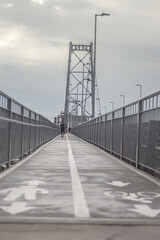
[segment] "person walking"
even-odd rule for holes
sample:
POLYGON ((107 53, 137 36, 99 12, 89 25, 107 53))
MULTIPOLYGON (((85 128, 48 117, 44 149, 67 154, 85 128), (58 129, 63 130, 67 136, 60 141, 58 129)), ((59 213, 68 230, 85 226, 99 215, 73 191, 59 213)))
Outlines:
POLYGON ((65 129, 64 119, 62 119, 62 123, 60 124, 61 132, 61 137, 64 137, 65 129))

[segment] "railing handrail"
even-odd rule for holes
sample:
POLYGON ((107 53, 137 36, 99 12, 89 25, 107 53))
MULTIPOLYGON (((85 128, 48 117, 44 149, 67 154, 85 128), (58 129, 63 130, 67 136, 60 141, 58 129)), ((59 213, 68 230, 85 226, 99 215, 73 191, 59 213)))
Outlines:
POLYGON ((47 142, 59 135, 59 131, 60 127, 53 123, 48 119, 37 113, 31 110, 1 91, 0 92, 0 136, 1 134, 0 143, 0 171, 2 171, 4 166, 9 168, 12 163, 16 159, 20 160, 47 142))
MULTIPOLYGON (((152 97, 156 96, 160 94, 160 90, 157 90, 157 91, 143 97, 137 100, 127 104, 121 107, 114 110, 101 115, 94 118, 86 122, 81 124, 82 125, 83 125, 90 122, 91 121, 95 120, 101 117, 106 116, 110 114, 112 114, 120 110, 126 109, 128 107, 132 106, 136 104, 138 104, 138 103, 151 98, 152 97)), ((78 127, 77 125, 75 128, 78 127)))
POLYGON ((80 125, 72 129, 72 133, 83 139, 92 143, 106 150, 111 154, 115 155, 121 159, 150 174, 159 177, 160 175, 159 161, 160 147, 159 139, 160 121, 160 90, 148 95, 130 104, 124 106, 109 113, 96 118, 80 125))
MULTIPOLYGON (((4 107, 0 105, 0 108, 4 109, 9 112, 11 112, 15 114, 29 119, 34 120, 38 122, 43 122, 47 121, 49 125, 53 125, 51 126, 56 127, 54 126, 59 127, 56 125, 47 118, 40 114, 36 112, 25 106, 13 98, 7 95, 7 94, 0 90, 0 96, 5 97, 7 100, 16 104, 20 107, 21 107, 21 114, 20 114, 11 110, 12 106, 10 106, 10 110, 7 106, 7 108, 4 108, 4 107), (24 111, 22 115, 22 109, 24 109, 28 111, 29 111, 30 115, 29 117, 24 116, 24 111), (35 118, 32 118, 31 115, 32 113, 35 114, 35 118), (35 119, 37 118, 38 115, 39 120, 35 119)), ((19 122, 21 122, 20 120, 19 122)), ((6 118, 7 120, 7 117, 6 118)))

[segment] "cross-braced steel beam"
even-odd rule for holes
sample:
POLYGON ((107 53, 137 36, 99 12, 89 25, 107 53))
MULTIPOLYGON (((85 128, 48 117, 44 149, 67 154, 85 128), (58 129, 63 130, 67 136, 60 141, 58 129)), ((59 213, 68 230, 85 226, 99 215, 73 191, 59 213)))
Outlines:
POLYGON ((80 124, 94 117, 95 109, 95 83, 93 63, 93 43, 87 44, 73 44, 70 41, 69 53, 68 66, 67 83, 66 87, 65 108, 65 122, 68 127, 73 127, 80 124))

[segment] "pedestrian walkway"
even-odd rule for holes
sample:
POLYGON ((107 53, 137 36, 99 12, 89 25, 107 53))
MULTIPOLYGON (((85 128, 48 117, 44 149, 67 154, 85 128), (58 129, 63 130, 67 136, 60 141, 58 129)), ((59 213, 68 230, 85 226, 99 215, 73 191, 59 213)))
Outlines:
POLYGON ((0 221, 33 221, 81 222, 122 223, 148 223, 160 224, 160 183, 156 180, 151 181, 150 177, 146 178, 136 172, 134 168, 128 167, 123 163, 94 146, 85 142, 70 134, 62 138, 59 136, 43 147, 26 160, 20 162, 20 166, 16 165, 10 169, 0 175, 0 221))
POLYGON ((63 139, 59 136, 41 148, 37 151, 8 170, 0 174, 0 240, 6 240, 10 239, 15 240, 19 238, 22 240, 54 240, 112 240, 144 240, 159 240, 160 211, 160 182, 149 177, 147 179, 144 174, 116 159, 100 149, 79 139, 71 134, 67 134, 63 139))

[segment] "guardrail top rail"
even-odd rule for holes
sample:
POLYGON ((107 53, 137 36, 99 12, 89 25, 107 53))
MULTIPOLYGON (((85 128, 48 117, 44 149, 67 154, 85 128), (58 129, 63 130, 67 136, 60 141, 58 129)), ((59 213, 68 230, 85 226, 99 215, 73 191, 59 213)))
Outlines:
POLYGON ((146 171, 155 175, 158 174, 160 177, 160 90, 153 93, 127 105, 98 117, 80 125, 74 128, 72 131, 74 134, 102 148, 133 165, 146 171))
POLYGON ((59 127, 41 115, 31 110, 15 100, 4 93, 0 90, 0 172, 1 170, 1 166, 5 165, 9 167, 12 161, 23 158, 27 154, 34 150, 46 142, 50 140, 59 134, 59 127))

